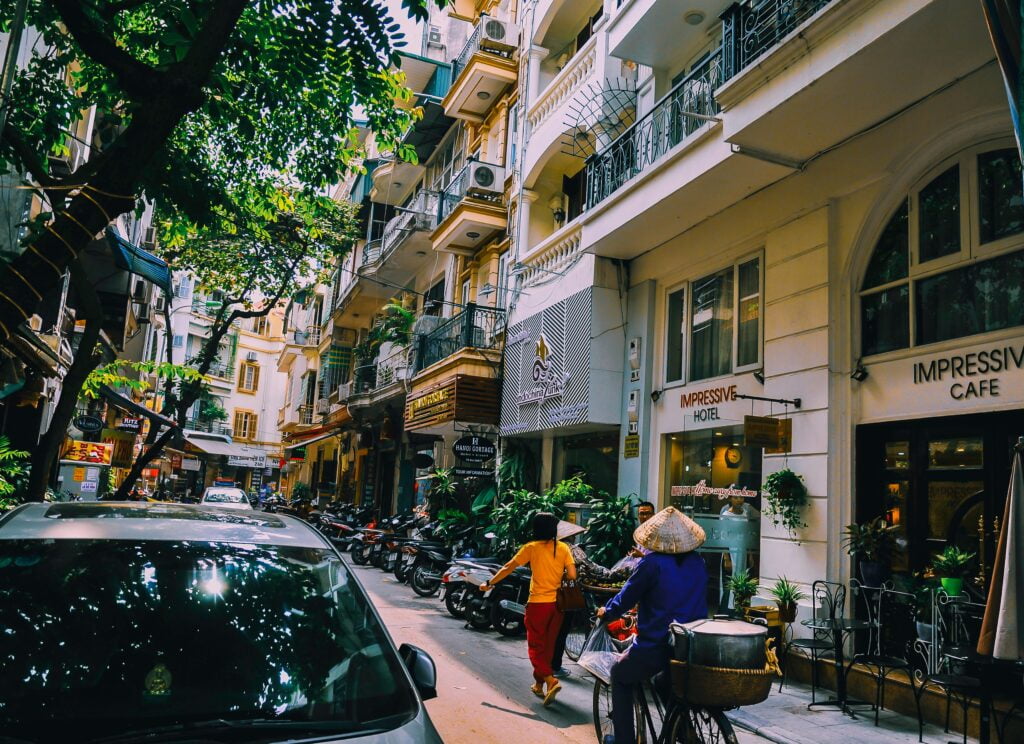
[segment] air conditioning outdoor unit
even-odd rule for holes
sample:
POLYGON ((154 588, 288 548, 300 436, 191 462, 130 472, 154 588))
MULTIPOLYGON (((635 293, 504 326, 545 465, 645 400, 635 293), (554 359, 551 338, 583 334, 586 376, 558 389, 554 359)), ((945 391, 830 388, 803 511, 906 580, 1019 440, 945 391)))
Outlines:
POLYGON ((143 303, 138 305, 138 308, 136 312, 136 322, 141 325, 150 323, 150 307, 148 303, 143 303))
POLYGON ((515 50, 518 46, 518 32, 514 25, 509 22, 488 17, 482 16, 480 22, 483 25, 480 44, 481 49, 491 49, 505 53, 515 50))
POLYGON ((163 294, 159 294, 153 301, 153 310, 156 311, 161 312, 165 309, 166 303, 166 299, 163 294))
POLYGON ((145 229, 142 244, 147 250, 151 250, 155 248, 156 240, 156 226, 150 226, 145 229))
POLYGON ((319 398, 316 404, 316 409, 315 409, 318 414, 328 414, 330 411, 330 404, 329 399, 325 398, 319 398))
POLYGON ((503 194, 504 189, 505 171, 503 167, 481 162, 469 162, 467 192, 491 196, 503 194))
POLYGON ((251 362, 256 362, 258 358, 257 352, 253 351, 246 351, 246 361, 251 362))
POLYGON ((352 382, 347 382, 339 385, 338 388, 338 397, 339 401, 343 402, 349 398, 351 395, 352 382))
POLYGON ((136 301, 145 301, 147 298, 147 285, 146 281, 140 278, 135 281, 132 291, 132 298, 136 301))

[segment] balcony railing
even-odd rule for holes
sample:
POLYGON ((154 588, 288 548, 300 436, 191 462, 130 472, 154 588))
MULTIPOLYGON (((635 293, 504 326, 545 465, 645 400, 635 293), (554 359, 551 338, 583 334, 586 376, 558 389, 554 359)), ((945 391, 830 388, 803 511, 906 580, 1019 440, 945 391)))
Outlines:
POLYGON ((318 346, 321 339, 321 330, 320 326, 309 326, 304 330, 297 330, 293 331, 293 341, 296 345, 305 346, 318 346))
MULTIPOLYGON (((480 50, 484 27, 490 17, 482 13, 472 34, 456 59, 452 62, 452 81, 457 80, 462 71, 467 67, 473 55, 480 50)), ((514 53, 514 49, 503 50, 487 48, 488 53, 497 54, 511 59, 514 53)))
POLYGON ((195 416, 187 419, 185 423, 185 429, 193 431, 219 434, 224 435, 231 436, 232 430, 230 426, 222 420, 211 420, 195 416))
POLYGON ((498 348, 505 323, 505 311, 500 309, 481 307, 469 302, 462 312, 448 319, 428 334, 418 336, 416 347, 416 367, 417 372, 448 357, 465 348, 486 349, 498 348))
MULTIPOLYGON (((437 224, 442 223, 455 209, 467 194, 470 181, 469 174, 470 164, 467 164, 438 195, 438 213, 437 224)), ((487 164, 497 168, 501 167, 493 164, 487 164)))
POLYGON ((384 229, 382 238, 378 244, 378 257, 380 261, 386 261, 390 256, 412 232, 433 230, 437 226, 438 206, 438 196, 437 192, 421 189, 407 210, 400 213, 388 221, 384 229))
POLYGON ((372 364, 355 367, 351 390, 352 395, 367 394, 388 386, 395 382, 408 379, 411 375, 410 352, 409 348, 397 348, 385 358, 377 360, 372 364))
POLYGON ((587 165, 587 206, 591 208, 613 193, 629 180, 647 169, 718 113, 719 109, 713 93, 722 82, 722 50, 719 49, 681 81, 646 114, 607 147, 590 159, 587 165))
POLYGON ((366 242, 363 247, 362 257, 362 261, 360 266, 360 270, 374 268, 380 259, 382 242, 380 239, 366 242))
POLYGON ((234 379, 234 365, 217 362, 210 365, 208 372, 209 375, 230 381, 234 379))
POLYGON ((723 75, 720 82, 727 80, 751 64, 832 0, 760 0, 753 2, 735 3, 722 17, 723 49, 725 53, 723 64, 723 75))
POLYGON ((314 418, 314 406, 310 404, 308 405, 300 405, 298 408, 298 413, 297 422, 302 425, 312 425, 314 418))

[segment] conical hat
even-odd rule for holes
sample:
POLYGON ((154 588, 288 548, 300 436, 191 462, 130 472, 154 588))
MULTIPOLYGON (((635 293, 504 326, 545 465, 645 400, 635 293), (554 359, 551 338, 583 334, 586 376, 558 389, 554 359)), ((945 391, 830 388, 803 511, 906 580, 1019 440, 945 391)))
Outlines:
POLYGON ((670 506, 654 515, 635 530, 633 535, 635 542, 651 551, 670 554, 678 554, 690 552, 698 548, 705 542, 706 536, 704 530, 693 520, 670 506))
POLYGON ((557 527, 557 539, 562 540, 577 535, 586 531, 585 527, 563 520, 559 520, 557 527))

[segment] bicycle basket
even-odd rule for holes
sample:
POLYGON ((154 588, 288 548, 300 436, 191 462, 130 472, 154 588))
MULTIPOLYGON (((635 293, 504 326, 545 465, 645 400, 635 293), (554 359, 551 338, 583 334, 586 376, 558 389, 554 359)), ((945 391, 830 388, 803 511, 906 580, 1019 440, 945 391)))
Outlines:
POLYGON ((769 664, 762 669, 738 669, 704 666, 671 660, 671 675, 673 695, 691 705, 724 708, 757 704, 767 699, 777 670, 769 664))

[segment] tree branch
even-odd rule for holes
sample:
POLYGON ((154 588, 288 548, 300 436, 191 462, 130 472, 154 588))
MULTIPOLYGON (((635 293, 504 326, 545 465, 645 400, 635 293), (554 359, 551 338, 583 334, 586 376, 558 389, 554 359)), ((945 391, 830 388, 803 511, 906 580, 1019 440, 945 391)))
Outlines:
POLYGON ((80 0, 50 0, 70 34, 85 54, 111 71, 128 94, 136 99, 145 100, 160 94, 166 89, 166 75, 140 61, 116 44, 114 40, 101 32, 84 11, 80 0))

